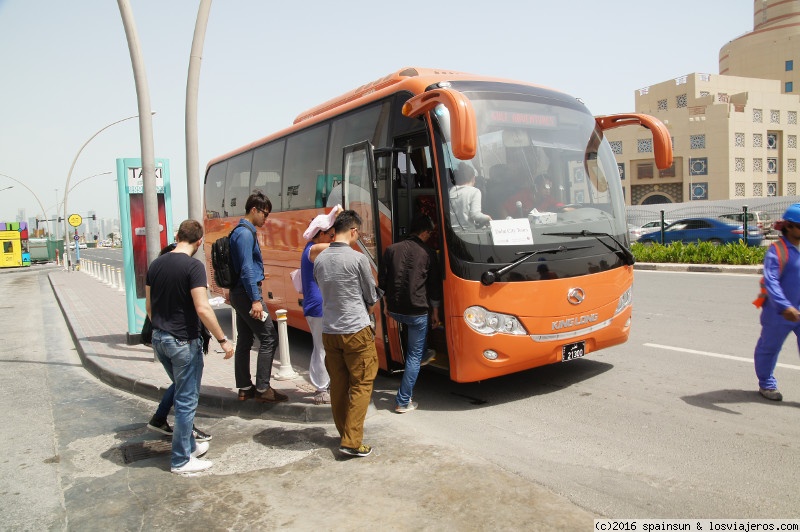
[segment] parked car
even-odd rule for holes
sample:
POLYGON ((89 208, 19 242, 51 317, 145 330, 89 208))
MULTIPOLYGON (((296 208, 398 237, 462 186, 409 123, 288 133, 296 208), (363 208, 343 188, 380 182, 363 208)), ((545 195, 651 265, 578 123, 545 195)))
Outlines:
MULTIPOLYGON (((680 242, 687 243, 694 243, 698 241, 707 241, 714 244, 735 243, 743 239, 743 229, 741 225, 732 225, 715 218, 684 218, 673 222, 664 229, 664 243, 680 242)), ((748 245, 757 246, 761 244, 763 236, 760 230, 755 226, 748 229, 747 241, 748 245)), ((661 242, 661 231, 654 231, 641 236, 637 241, 646 245, 661 242)))
MULTIPOLYGON (((630 240, 633 242, 643 235, 651 232, 660 230, 660 220, 652 220, 638 227, 631 225, 628 226, 630 240)), ((664 221, 664 228, 674 220, 666 219, 664 221)))
MULTIPOLYGON (((751 227, 757 227, 763 235, 767 235, 772 229, 774 223, 769 214, 763 211, 748 211, 747 216, 748 229, 751 227)), ((737 224, 742 225, 744 222, 744 212, 737 212, 735 213, 727 213, 719 216, 719 218, 727 223, 735 222, 737 224)))

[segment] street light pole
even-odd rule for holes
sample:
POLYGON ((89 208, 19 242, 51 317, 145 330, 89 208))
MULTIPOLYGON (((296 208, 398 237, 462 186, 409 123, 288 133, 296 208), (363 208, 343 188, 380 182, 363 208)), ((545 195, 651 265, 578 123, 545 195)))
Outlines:
MULTIPOLYGON (((30 188, 22 181, 7 175, 0 173, 0 176, 10 179, 15 182, 21 185, 29 191, 34 197, 38 203, 41 209, 42 214, 46 221, 47 217, 46 212, 42 203, 34 191, 30 188)), ((6 190, 14 186, 10 186, 0 190, 6 190)))
MULTIPOLYGON (((161 247, 161 240, 159 229, 158 202, 156 187, 154 145, 149 89, 134 18, 129 0, 117 0, 127 40, 133 71, 140 117, 139 123, 143 188, 144 212, 147 259, 148 265, 157 258, 161 247)), ((172 229, 164 227, 165 232, 172 229)))
POLYGON ((110 172, 105 172, 92 175, 84 178, 77 182, 69 188, 71 193, 78 185, 86 181, 91 178, 104 175, 109 175, 113 173, 109 171, 110 172))
POLYGON ((202 223, 203 219, 200 184, 199 159, 197 121, 197 111, 200 69, 205 36, 212 0, 201 0, 197 17, 190 55, 187 84, 185 118, 186 154, 188 213, 190 218, 202 223))
POLYGON ((58 223, 58 209, 59 203, 58 196, 59 198, 58 191, 58 187, 55 190, 56 195, 55 212, 53 227, 53 241, 58 239, 57 231, 58 223))
POLYGON ((67 223, 67 204, 68 194, 70 190, 70 182, 72 173, 78 158, 83 150, 88 144, 93 139, 102 132, 112 126, 131 119, 139 117, 137 115, 133 115, 111 123, 96 131, 80 148, 74 158, 70 167, 67 177, 63 202, 64 240, 65 269, 69 269, 70 258, 68 237, 69 238, 67 223))

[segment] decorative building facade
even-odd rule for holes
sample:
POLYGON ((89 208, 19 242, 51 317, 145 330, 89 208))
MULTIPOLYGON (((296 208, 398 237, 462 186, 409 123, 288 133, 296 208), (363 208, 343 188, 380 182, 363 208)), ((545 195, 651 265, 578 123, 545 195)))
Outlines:
POLYGON ((800 0, 754 0, 753 30, 725 44, 719 51, 719 74, 727 75, 780 80, 782 93, 800 93, 800 0), (794 63, 795 59, 799 61, 796 70, 794 63))
POLYGON ((664 122, 671 134, 674 154, 674 165, 666 170, 658 170, 653 159, 651 134, 645 128, 619 128, 606 132, 620 169, 627 202, 632 205, 755 197, 797 195, 798 171, 797 162, 800 155, 798 148, 800 96, 781 93, 780 81, 696 73, 637 90, 635 111, 655 116, 664 122))
POLYGON ((798 113, 800 109, 800 0, 754 0, 754 29, 721 47, 719 58, 720 74, 690 74, 635 91, 635 112, 651 114, 662 120, 671 133, 675 160, 671 169, 657 170, 653 160, 651 135, 643 128, 619 128, 608 131, 607 136, 616 155, 628 205, 758 197, 798 195, 798 113), (794 60, 799 60, 798 69, 794 69, 794 60))

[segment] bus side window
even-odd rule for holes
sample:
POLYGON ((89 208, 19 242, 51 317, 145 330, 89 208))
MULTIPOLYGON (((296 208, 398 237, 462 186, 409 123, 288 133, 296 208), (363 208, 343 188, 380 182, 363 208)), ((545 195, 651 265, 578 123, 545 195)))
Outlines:
POLYGON ((251 176, 252 181, 250 187, 251 190, 261 190, 270 200, 272 204, 272 212, 278 212, 282 210, 281 199, 281 188, 282 184, 281 180, 285 141, 281 140, 261 147, 255 150, 253 161, 251 176))
POLYGON ((285 168, 283 173, 282 210, 290 210, 314 208, 316 204, 316 186, 317 176, 323 173, 325 161, 325 147, 328 142, 328 124, 322 124, 289 137, 286 146, 285 168))
POLYGON ((207 172, 204 190, 206 218, 219 218, 223 216, 224 201, 225 195, 225 178, 227 166, 227 162, 222 162, 210 167, 207 172))
POLYGON ((245 205, 250 192, 250 175, 253 153, 252 151, 248 151, 231 159, 228 164, 226 181, 225 216, 245 216, 245 205))

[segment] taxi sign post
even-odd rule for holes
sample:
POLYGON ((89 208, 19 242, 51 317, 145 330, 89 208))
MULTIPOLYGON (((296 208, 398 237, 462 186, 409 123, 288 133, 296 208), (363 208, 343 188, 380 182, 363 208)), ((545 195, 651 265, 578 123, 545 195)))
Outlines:
MULTIPOLYGON (((140 344, 140 334, 146 313, 145 306, 147 256, 143 188, 143 166, 140 158, 121 158, 116 160, 120 210, 120 228, 122 236, 123 265, 125 276, 125 294, 128 313, 127 344, 132 345, 140 344)), ((169 159, 155 158, 156 188, 158 207, 159 250, 174 240, 173 232, 169 159)))
POLYGON ((82 224, 82 219, 81 215, 77 214, 71 214, 68 218, 68 223, 75 228, 75 233, 73 238, 75 247, 75 269, 80 269, 80 264, 79 237, 77 228, 82 224))

